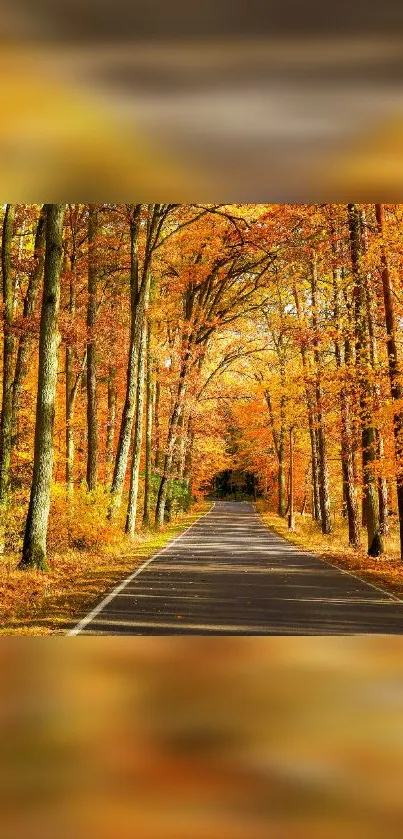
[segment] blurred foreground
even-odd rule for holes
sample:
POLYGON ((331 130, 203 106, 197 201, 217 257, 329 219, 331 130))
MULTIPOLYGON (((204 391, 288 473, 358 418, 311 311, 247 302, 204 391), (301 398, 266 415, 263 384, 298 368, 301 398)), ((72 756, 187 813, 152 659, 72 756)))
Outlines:
POLYGON ((4 41, 1 57, 2 128, 0 146, 2 190, 10 201, 72 200, 111 201, 151 200, 198 201, 347 201, 400 200, 403 186, 403 14, 399 3, 389 1, 383 4, 301 4, 293 0, 281 3, 210 1, 199 7, 177 0, 166 6, 157 0, 147 4, 119 2, 59 3, 3 0, 0 10, 4 41))
POLYGON ((2 643, 2 670, 7 673, 2 706, 2 836, 42 838, 86 836, 153 839, 189 839, 201 837, 219 839, 349 837, 400 836, 402 823, 403 692, 402 641, 359 637, 352 639, 137 639, 82 639, 76 642, 13 639, 2 643))

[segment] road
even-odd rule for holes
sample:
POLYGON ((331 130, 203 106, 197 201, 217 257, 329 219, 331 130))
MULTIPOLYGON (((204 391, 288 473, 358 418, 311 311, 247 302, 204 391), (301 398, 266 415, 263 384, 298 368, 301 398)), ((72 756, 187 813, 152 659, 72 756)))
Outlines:
POLYGON ((124 581, 68 634, 163 635, 167 634, 218 635, 274 635, 403 634, 403 602, 312 555, 299 550, 266 528, 251 504, 218 501, 208 513, 124 581))

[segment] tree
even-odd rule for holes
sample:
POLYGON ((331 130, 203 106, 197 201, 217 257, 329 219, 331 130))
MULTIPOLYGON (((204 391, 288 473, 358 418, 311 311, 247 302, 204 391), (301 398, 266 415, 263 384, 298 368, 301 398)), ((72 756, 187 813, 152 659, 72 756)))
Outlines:
POLYGON ((13 370, 15 341, 12 329, 13 325, 15 285, 12 272, 12 257, 11 253, 15 207, 7 203, 4 217, 2 237, 2 253, 1 257, 3 285, 3 368, 2 405, 0 431, 0 552, 4 552, 4 541, 5 525, 9 500, 9 491, 10 469, 12 442, 13 370))
POLYGON ((315 392, 317 428, 317 441, 319 480, 319 495, 322 532, 327 535, 331 532, 332 528, 330 505, 328 474, 327 452, 326 431, 324 421, 322 375, 322 361, 319 346, 319 328, 318 317, 319 305, 317 287, 317 261, 316 254, 314 251, 312 256, 310 276, 312 301, 312 320, 315 369, 315 392))
MULTIPOLYGON (((65 416, 66 465, 65 469, 67 497, 71 502, 73 496, 74 486, 75 444, 74 422, 76 399, 78 390, 85 368, 87 356, 87 347, 85 350, 79 370, 75 372, 75 349, 72 345, 72 340, 66 335, 65 358, 65 416)), ((68 209, 68 217, 71 243, 65 242, 65 262, 64 271, 68 285, 68 296, 67 309, 69 317, 69 328, 73 330, 76 313, 77 298, 76 287, 77 280, 76 273, 77 262, 79 258, 80 248, 84 241, 79 232, 80 210, 79 205, 70 205, 68 209)))
MULTIPOLYGON (((369 354, 371 366, 374 372, 373 395, 374 413, 378 413, 380 401, 380 387, 376 377, 377 369, 379 365, 376 330, 377 312, 377 301, 373 286, 373 273, 370 269, 364 271, 365 296, 368 331, 369 354)), ((380 527, 382 534, 387 536, 388 530, 388 497, 387 482, 381 472, 378 476, 378 492, 380 527)), ((363 254, 364 258, 368 251, 368 228, 365 210, 360 210, 360 222, 363 254)), ((384 440, 378 425, 375 425, 376 445, 377 458, 380 466, 384 453, 384 440)))
POLYGON ((62 240, 65 204, 48 204, 46 208, 46 242, 43 291, 40 327, 38 379, 33 476, 28 511, 25 528, 22 558, 19 565, 19 569, 36 568, 44 571, 48 570, 46 544, 50 499, 53 459, 53 435, 59 340, 58 321, 60 298, 60 279, 63 249, 62 240))
POLYGON ((44 262, 45 234, 46 213, 45 207, 41 207, 36 229, 34 247, 34 263, 29 278, 23 305, 23 324, 18 339, 13 387, 12 402, 13 430, 14 438, 16 434, 16 428, 20 406, 20 401, 22 385, 27 372, 28 356, 31 344, 30 324, 34 311, 39 289, 40 282, 42 278, 44 262))
POLYGON ((401 360, 403 341, 399 328, 403 313, 399 284, 403 262, 403 205, 328 205, 106 204, 68 204, 58 229, 64 245, 59 269, 60 313, 40 289, 53 281, 48 272, 57 259, 51 236, 52 205, 2 205, 1 212, 3 308, 1 312, 2 374, 0 501, 2 539, 13 556, 20 550, 19 538, 29 508, 24 551, 32 564, 46 565, 46 547, 37 515, 37 499, 45 519, 50 456, 54 492, 47 553, 65 543, 71 551, 86 550, 98 534, 102 546, 124 529, 132 535, 142 524, 162 526, 174 508, 184 510, 222 474, 237 476, 238 490, 262 493, 273 511, 287 517, 292 488, 293 510, 306 512, 326 535, 334 524, 357 550, 366 527, 370 555, 392 547, 393 540, 386 539, 387 521, 394 536, 396 507, 403 519, 403 401, 401 360), (60 334, 62 355, 53 397, 54 423, 52 432, 48 413, 55 359, 51 325, 60 334), (32 532, 31 518, 42 533, 41 547, 34 560, 28 537, 32 532), (289 428, 294 428, 293 445, 289 447, 289 428), (77 517, 77 506, 83 503, 84 514, 77 517))
POLYGON ((144 323, 142 324, 141 335, 138 358, 137 375, 136 414, 134 433, 131 473, 129 496, 126 524, 126 533, 132 537, 134 536, 136 523, 141 453, 142 448, 143 428, 144 394, 144 381, 146 362, 147 333, 146 316, 144 312, 144 323))
POLYGON ((378 232, 380 239, 380 267, 385 317, 387 354, 388 358, 388 365, 391 393, 394 405, 393 424, 393 431, 395 450, 397 473, 396 488, 398 505, 400 544, 401 555, 403 558, 403 483, 401 469, 403 458, 403 410, 400 403, 403 398, 402 376, 397 339, 397 326, 395 310, 394 291, 385 242, 386 236, 384 206, 380 204, 375 204, 378 232))
POLYGON ((294 501, 294 429, 291 425, 289 432, 290 463, 289 484, 289 502, 288 506, 289 510, 288 519, 288 528, 291 532, 295 530, 294 501))
POLYGON ((181 295, 182 322, 179 343, 178 373, 168 426, 164 464, 158 491, 155 522, 159 528, 163 525, 167 496, 180 420, 183 414, 190 376, 197 368, 210 339, 220 329, 236 321, 247 312, 256 311, 264 301, 264 280, 268 266, 275 261, 275 254, 260 249, 252 239, 246 243, 244 236, 236 226, 235 234, 232 227, 233 217, 224 215, 224 220, 214 220, 214 227, 221 232, 220 245, 218 252, 214 247, 217 243, 217 235, 210 240, 204 227, 205 219, 199 224, 196 234, 194 224, 191 231, 192 239, 190 253, 184 247, 185 264, 179 259, 179 264, 171 269, 173 277, 183 278, 184 284, 180 285, 181 295))
POLYGON ((130 229, 130 307, 131 317, 129 355, 126 380, 126 393, 122 416, 111 491, 111 500, 109 510, 110 519, 116 515, 120 507, 129 453, 132 428, 136 409, 138 357, 145 327, 145 319, 148 307, 151 283, 151 266, 153 254, 159 242, 162 227, 170 208, 165 205, 156 204, 147 206, 146 229, 146 239, 141 269, 139 265, 139 243, 142 205, 127 205, 130 229))
POLYGON ((87 464, 87 486, 89 491, 95 490, 97 485, 98 467, 98 422, 97 399, 97 348, 95 335, 97 311, 97 288, 98 280, 97 257, 98 219, 99 211, 95 205, 90 205, 88 220, 88 293, 87 316, 87 426, 88 443, 87 464))
POLYGON ((340 401, 340 420, 342 476, 343 482, 343 497, 345 501, 348 521, 349 543, 352 547, 359 549, 361 542, 360 527, 354 471, 353 437, 351 423, 351 393, 346 373, 352 361, 351 343, 349 333, 345 332, 343 342, 341 295, 342 271, 339 262, 341 258, 340 245, 335 226, 334 218, 332 218, 331 227, 333 267, 333 294, 334 306, 333 310, 335 326, 335 337, 334 341, 336 366, 341 376, 340 401))
POLYGON ((315 398, 312 386, 309 364, 307 345, 307 338, 303 330, 303 315, 300 297, 295 279, 293 285, 293 293, 297 314, 299 330, 299 347, 301 355, 307 410, 311 452, 312 490, 312 516, 315 521, 321 522, 321 511, 319 485, 318 448, 317 429, 317 422, 315 404, 315 398))
POLYGON ((107 469, 107 479, 110 480, 112 476, 114 453, 114 441, 115 435, 116 413, 117 392, 116 385, 116 367, 113 365, 109 365, 108 370, 108 415, 107 424, 106 447, 105 457, 107 469))
POLYGON ((373 393, 371 381, 368 326, 364 274, 362 263, 362 242, 359 212, 355 204, 348 204, 352 270, 354 281, 353 297, 354 301, 355 340, 356 365, 358 381, 360 409, 364 500, 368 541, 368 554, 372 556, 379 556, 383 551, 383 542, 379 509, 379 501, 375 468, 377 452, 377 438, 373 415, 373 393))
POLYGON ((154 394, 153 371, 153 361, 151 347, 152 328, 150 318, 147 322, 146 349, 146 433, 144 493, 143 525, 149 528, 151 521, 152 468, 152 444, 153 422, 154 394))

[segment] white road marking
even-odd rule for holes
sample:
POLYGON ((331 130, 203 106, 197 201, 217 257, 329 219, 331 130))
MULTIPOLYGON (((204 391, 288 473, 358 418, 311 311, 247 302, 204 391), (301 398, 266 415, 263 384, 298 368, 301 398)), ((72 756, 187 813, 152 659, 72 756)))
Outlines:
MULTIPOLYGON (((144 562, 133 572, 122 581, 96 606, 71 629, 65 634, 68 636, 73 636, 77 635, 91 623, 115 597, 122 593, 126 586, 128 585, 147 568, 147 566, 160 556, 165 554, 191 530, 199 521, 208 516, 214 511, 217 504, 213 503, 209 510, 201 516, 181 533, 168 542, 166 546, 144 562)), ((314 561, 326 565, 343 574, 351 577, 361 584, 361 586, 367 586, 374 589, 386 599, 382 601, 367 601, 372 603, 376 603, 392 601, 402 604, 403 600, 396 596, 384 590, 375 584, 361 578, 351 571, 342 568, 334 564, 329 560, 317 555, 289 542, 285 537, 281 536, 274 531, 266 524, 254 506, 252 516, 248 513, 248 523, 250 526, 251 521, 258 525, 258 530, 261 529, 272 534, 277 542, 283 548, 283 552, 287 547, 291 552, 295 551, 314 561)), ((184 629, 192 628, 192 630, 198 629, 202 631, 206 629, 210 631, 222 631, 237 634, 237 632, 258 634, 264 629, 259 627, 235 626, 230 627, 225 624, 208 626, 203 624, 172 624, 168 622, 155 624, 167 630, 172 628, 180 626, 184 629)), ((143 626, 143 622, 133 621, 123 621, 123 625, 136 627, 143 626)), ((290 569, 276 569, 269 567, 264 572, 272 572, 276 570, 282 570, 284 574, 290 569)), ((304 629, 304 634, 317 634, 316 630, 304 629)), ((299 567, 291 570, 301 572, 306 570, 299 567)), ((203 573, 211 571, 211 567, 207 568, 203 567, 203 573)), ((335 634, 345 634, 338 628, 335 634)), ((202 570, 195 565, 191 570, 202 570)), ((362 632, 357 634, 368 635, 372 633, 362 632)), ((357 601, 356 602, 353 597, 350 601, 356 605, 357 601)), ((226 518, 226 514, 222 513, 221 518, 226 518)), ((222 563, 219 570, 223 569, 222 563)), ((327 602, 326 597, 322 602, 327 602)), ((104 634, 101 629, 99 634, 104 634)), ((317 602, 313 598, 311 602, 317 602)), ((336 600, 335 602, 344 602, 342 601, 336 600)), ((232 518, 229 514, 227 518, 232 518)), ((229 570, 226 565, 225 570, 229 570)), ((150 626, 155 626, 151 622, 150 626)), ((331 630, 329 634, 334 634, 331 630)), ((210 560, 211 556, 206 558, 210 560)), ((102 619, 100 623, 102 628, 102 619)), ((272 628, 274 632, 278 631, 272 628)))
POLYGON ((301 553, 314 559, 321 561, 341 573, 352 577, 359 582, 372 588, 382 594, 387 598, 399 603, 403 604, 403 599, 392 593, 369 581, 364 578, 359 576, 352 571, 341 567, 333 563, 328 559, 326 559, 321 555, 309 551, 300 546, 290 542, 284 537, 277 533, 273 528, 273 530, 265 523, 261 514, 255 509, 255 513, 266 528, 277 536, 280 540, 284 541, 301 553))
POLYGON ((196 523, 213 511, 215 504, 206 512, 202 515, 186 529, 175 537, 161 550, 147 560, 138 568, 120 583, 96 606, 86 615, 70 630, 65 635, 69 637, 78 635, 113 599, 123 591, 125 587, 137 577, 150 563, 170 549, 172 545, 185 535, 196 523))

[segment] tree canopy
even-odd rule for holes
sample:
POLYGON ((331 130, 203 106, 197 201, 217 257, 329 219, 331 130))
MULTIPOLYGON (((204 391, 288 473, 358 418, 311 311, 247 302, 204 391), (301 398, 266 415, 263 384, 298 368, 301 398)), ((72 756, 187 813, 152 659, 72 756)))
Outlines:
POLYGON ((314 205, 102 204, 30 205, 3 205, 1 255, 3 298, 2 408, 0 434, 0 506, 2 551, 17 555, 25 532, 22 567, 47 567, 46 545, 57 521, 67 521, 64 538, 80 544, 71 512, 84 497, 92 512, 81 528, 102 528, 103 538, 121 529, 131 538, 144 527, 161 526, 173 510, 188 509, 194 497, 213 490, 215 477, 229 470, 250 476, 241 486, 253 485, 285 517, 290 507, 311 516, 326 536, 338 518, 345 520, 351 546, 358 549, 363 543, 371 556, 381 555, 388 529, 403 526, 402 454, 402 205, 314 205))

